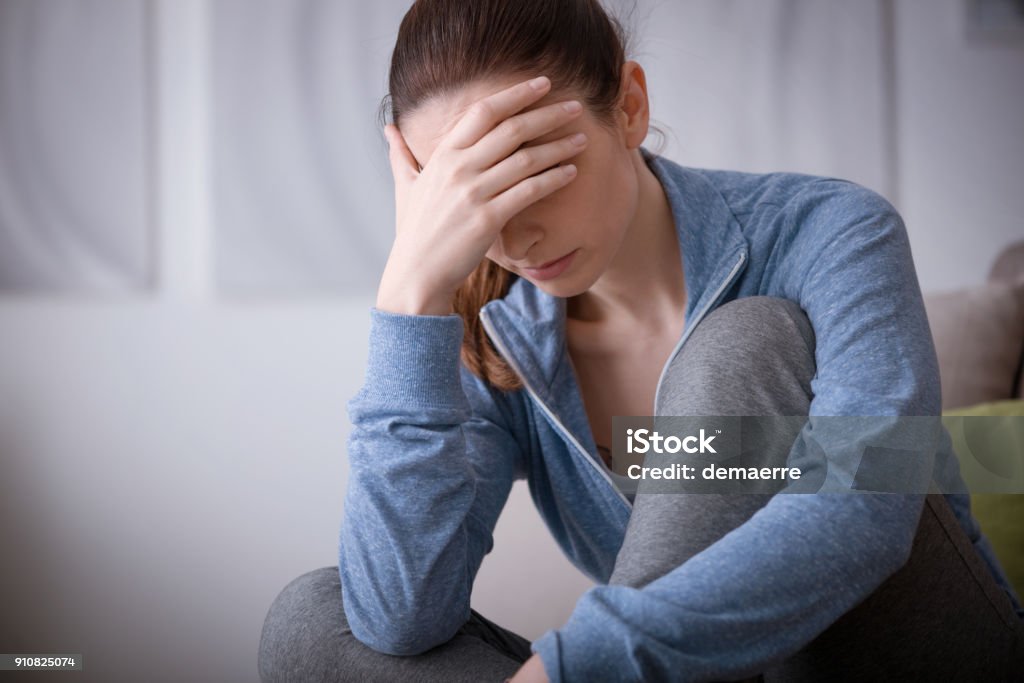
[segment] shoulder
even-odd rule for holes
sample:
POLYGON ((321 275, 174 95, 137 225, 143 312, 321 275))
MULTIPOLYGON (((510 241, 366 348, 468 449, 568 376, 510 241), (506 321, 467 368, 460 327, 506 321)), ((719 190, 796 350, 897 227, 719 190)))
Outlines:
POLYGON ((759 174, 730 171, 707 170, 703 172, 729 206, 755 256, 759 255, 778 264, 780 274, 787 269, 782 264, 797 264, 800 271, 822 258, 840 258, 851 252, 876 252, 896 246, 900 251, 909 247, 903 219, 892 204, 877 192, 847 179, 784 172, 759 174))
POLYGON ((891 203, 880 194, 855 182, 841 178, 786 172, 756 173, 722 170, 700 169, 700 173, 718 190, 736 217, 743 223, 749 223, 751 218, 784 219, 795 221, 810 219, 825 219, 833 223, 882 216, 896 217, 898 213, 891 203))

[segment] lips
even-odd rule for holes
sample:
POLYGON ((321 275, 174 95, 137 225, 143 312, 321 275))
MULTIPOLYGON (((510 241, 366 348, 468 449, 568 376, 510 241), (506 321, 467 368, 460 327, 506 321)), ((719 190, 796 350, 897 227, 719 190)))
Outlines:
POLYGON ((578 250, 575 250, 564 256, 544 264, 535 268, 521 268, 524 273, 534 279, 541 280, 549 280, 559 276, 570 266, 578 250))
POLYGON ((559 261, 566 256, 562 256, 539 266, 533 267, 525 267, 526 269, 531 270, 542 270, 549 267, 553 265, 559 261))

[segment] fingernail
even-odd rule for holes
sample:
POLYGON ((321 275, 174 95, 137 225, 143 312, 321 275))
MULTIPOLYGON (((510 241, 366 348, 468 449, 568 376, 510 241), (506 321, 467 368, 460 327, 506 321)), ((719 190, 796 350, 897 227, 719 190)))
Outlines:
POLYGON ((568 164, 561 167, 565 176, 572 177, 576 175, 577 171, 576 166, 572 164, 568 164))
POLYGON ((587 136, 581 132, 571 137, 570 140, 574 145, 579 146, 583 145, 587 141, 587 136))
POLYGON ((546 76, 542 76, 531 80, 529 83, 530 87, 538 91, 542 90, 549 84, 549 80, 546 76))
POLYGON ((563 107, 566 112, 572 113, 576 113, 582 110, 582 106, 580 102, 574 100, 563 104, 563 107))

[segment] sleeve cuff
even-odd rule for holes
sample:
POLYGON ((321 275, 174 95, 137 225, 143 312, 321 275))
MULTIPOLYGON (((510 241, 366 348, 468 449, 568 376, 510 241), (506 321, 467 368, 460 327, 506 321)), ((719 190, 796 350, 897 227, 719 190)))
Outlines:
POLYGON ((561 674, 561 645, 558 632, 554 630, 549 630, 538 639, 531 644, 531 651, 540 656, 547 676, 551 683, 563 683, 563 678, 561 674))
POLYGON ((611 680, 640 680, 637 667, 630 654, 643 638, 641 633, 626 631, 624 624, 616 619, 610 603, 621 601, 625 596, 638 590, 624 586, 601 585, 590 589, 580 599, 565 625, 558 629, 549 630, 531 645, 531 649, 541 657, 548 677, 553 683, 572 683, 578 681, 611 680))
POLYGON ((463 407, 466 401, 461 382, 460 367, 460 353, 463 337, 463 320, 459 315, 436 316, 398 314, 372 308, 366 381, 364 387, 365 397, 387 401, 400 401, 407 404, 453 407, 463 407))

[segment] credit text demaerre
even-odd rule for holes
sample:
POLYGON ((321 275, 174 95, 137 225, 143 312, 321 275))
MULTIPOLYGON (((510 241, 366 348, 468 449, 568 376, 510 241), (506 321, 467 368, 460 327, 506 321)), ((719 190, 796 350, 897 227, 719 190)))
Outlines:
MULTIPOLYGON (((626 470, 626 475, 633 479, 664 479, 691 480, 699 478, 706 480, 769 480, 800 479, 801 469, 793 467, 720 467, 712 463, 704 467, 675 463, 665 467, 647 467, 636 464, 630 465, 626 470)), ((692 435, 681 438, 673 435, 666 437, 646 429, 627 429, 627 452, 643 454, 650 452, 658 454, 675 454, 681 451, 688 454, 705 453, 715 454, 716 451, 712 445, 715 435, 708 436, 702 428, 698 435, 692 435)))

